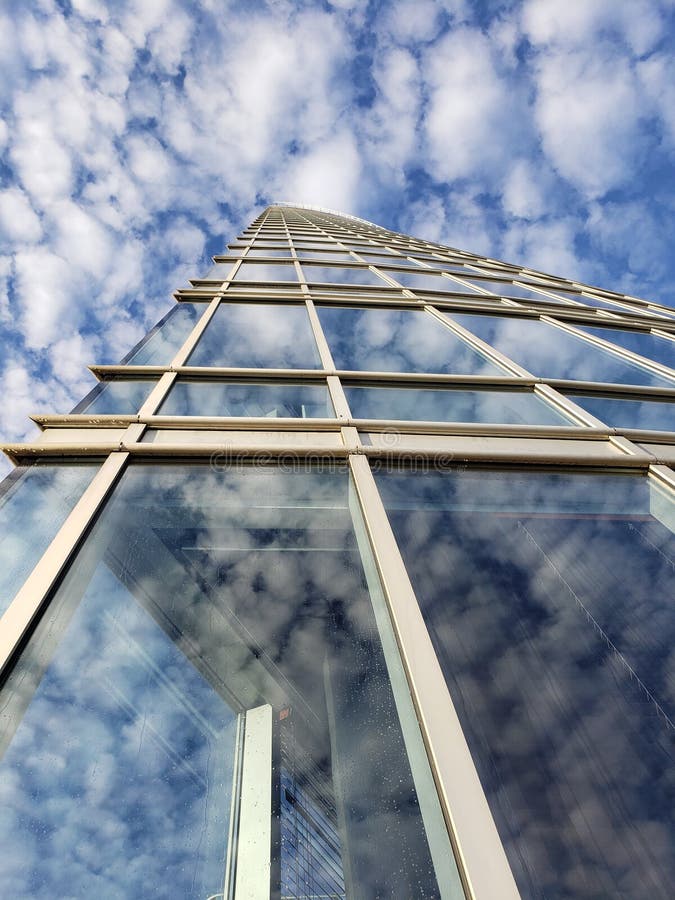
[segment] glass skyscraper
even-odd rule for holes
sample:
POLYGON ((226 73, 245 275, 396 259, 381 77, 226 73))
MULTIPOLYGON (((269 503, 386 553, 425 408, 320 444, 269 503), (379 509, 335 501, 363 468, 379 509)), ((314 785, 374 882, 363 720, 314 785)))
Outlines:
POLYGON ((280 203, 265 210, 201 276, 176 292, 174 307, 120 364, 91 366, 100 383, 72 412, 34 416, 42 435, 33 443, 4 445, 16 468, 0 488, 0 896, 10 898, 152 898, 234 900, 605 898, 672 898, 675 881, 675 309, 389 231, 355 217, 280 203))

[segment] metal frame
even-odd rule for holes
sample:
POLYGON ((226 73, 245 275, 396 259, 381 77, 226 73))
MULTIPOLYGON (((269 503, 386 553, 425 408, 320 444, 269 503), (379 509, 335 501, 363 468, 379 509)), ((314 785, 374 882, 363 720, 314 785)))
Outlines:
MULTIPOLYGON (((502 900, 519 897, 513 878, 369 464, 369 459, 438 461, 452 464, 535 466, 641 472, 675 495, 675 432, 610 427, 573 402, 575 391, 646 400, 675 400, 675 371, 578 329, 585 324, 630 328, 675 340, 675 311, 640 299, 606 291, 391 232, 354 217, 345 217, 315 208, 279 205, 265 212, 240 237, 231 277, 258 241, 271 236, 288 243, 289 257, 300 277, 295 241, 305 242, 309 236, 325 239, 327 249, 351 253, 357 266, 378 267, 361 259, 355 246, 414 257, 418 252, 435 256, 421 268, 410 265, 410 272, 442 272, 444 263, 467 265, 467 276, 521 284, 542 294, 542 302, 487 294, 435 295, 406 288, 357 288, 337 285, 318 291, 299 278, 292 297, 287 286, 231 288, 232 277, 210 287, 177 291, 175 300, 204 300, 204 311, 175 357, 164 366, 91 366, 99 380, 159 378, 140 410, 128 415, 34 415, 44 435, 34 443, 6 444, 3 451, 15 462, 105 456, 105 461, 0 621, 0 670, 7 670, 129 459, 236 458, 270 461, 337 459, 348 461, 428 758, 467 896, 473 900, 502 900), (410 309, 422 311, 505 369, 503 377, 337 370, 316 309, 317 304, 410 309), (544 321, 651 371, 673 378, 673 388, 606 384, 536 377, 443 314, 461 310, 544 321), (321 359, 320 369, 294 370, 188 366, 186 361, 221 303, 229 301, 304 304, 321 359), (358 419, 352 416, 344 388, 348 384, 531 391, 571 418, 569 427, 358 419), (309 419, 162 416, 156 413, 175 381, 183 376, 195 379, 325 382, 337 417, 309 419), (618 303, 616 312, 583 305, 584 295, 618 303), (574 305, 547 302, 546 291, 574 293, 574 305), (171 442, 147 442, 148 428, 171 442), (633 310, 655 315, 631 315, 633 310)), ((279 257, 255 257, 260 262, 279 262, 279 257)))

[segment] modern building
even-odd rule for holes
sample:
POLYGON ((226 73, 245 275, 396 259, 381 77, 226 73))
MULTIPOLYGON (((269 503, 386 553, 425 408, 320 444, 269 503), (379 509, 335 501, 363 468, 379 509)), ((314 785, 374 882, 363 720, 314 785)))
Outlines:
POLYGON ((10 898, 170 898, 249 900, 600 898, 672 898, 675 881, 675 309, 388 231, 358 218, 280 203, 265 210, 192 285, 176 291, 174 307, 120 364, 91 366, 100 383, 71 413, 35 416, 40 439, 3 448, 18 468, 3 484, 0 502, 0 666, 0 896, 10 898))

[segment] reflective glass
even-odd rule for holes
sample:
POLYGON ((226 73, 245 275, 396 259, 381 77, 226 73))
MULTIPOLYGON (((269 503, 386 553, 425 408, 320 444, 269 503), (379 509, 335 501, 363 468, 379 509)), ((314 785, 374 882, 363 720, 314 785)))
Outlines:
POLYGON ((234 277, 234 281, 239 282, 268 282, 291 281, 296 282, 297 278, 295 268, 293 264, 268 264, 242 263, 234 277))
POLYGON ((499 317, 452 313, 452 319, 536 376, 560 379, 661 386, 670 386, 671 382, 627 360, 623 359, 568 332, 539 320, 511 317, 499 317))
POLYGON ((469 345, 429 314, 421 310, 367 309, 327 307, 316 307, 337 368, 348 370, 356 370, 503 375, 507 373, 469 345))
POLYGON ((397 282, 405 287, 415 290, 471 294, 472 288, 451 280, 440 275, 404 272, 403 271, 387 272, 389 276, 394 278, 397 282))
POLYGON ((234 261, 230 261, 226 263, 216 263, 198 280, 209 281, 213 281, 221 284, 226 278, 228 278, 233 268, 234 261))
POLYGON ((207 305, 181 302, 174 307, 121 362, 125 364, 136 365, 169 365, 174 357, 189 335, 196 322, 206 310, 207 305))
POLYGON ((228 875, 236 871, 237 896, 262 896, 263 861, 248 871, 237 864, 237 854, 255 840, 274 822, 269 889, 263 895, 291 898, 459 897, 457 878, 439 807, 417 785, 433 783, 425 760, 423 776, 411 767, 408 754, 424 754, 402 668, 370 560, 362 564, 364 523, 353 524, 349 504, 354 502, 346 471, 237 466, 138 465, 127 470, 3 688, 0 726, 3 863, 0 867, 0 892, 3 897, 201 898, 229 896, 228 875), (255 803, 248 799, 246 785, 257 785, 255 803), (393 670, 399 686, 395 696, 389 676, 393 670))
POLYGON ((353 417, 367 419, 397 419, 413 421, 470 422, 540 425, 569 425, 570 421, 557 412, 554 408, 531 392, 409 387, 377 387, 348 385, 343 385, 353 417))
POLYGON ((46 549, 93 477, 98 467, 99 463, 54 465, 38 462, 28 467, 17 467, 0 485, 0 616, 4 613, 11 601, 46 549))
POLYGON ((545 296, 533 290, 529 290, 525 288, 508 281, 482 280, 476 280, 466 279, 473 285, 497 295, 503 296, 524 298, 542 301, 546 300, 545 296))
POLYGON ((386 288, 389 284, 369 269, 358 268, 304 265, 303 270, 307 282, 322 283, 373 285, 386 288))
POLYGON ((305 307, 291 304, 251 304, 221 303, 207 326, 189 360, 189 365, 200 366, 290 368, 315 368, 320 366, 320 360, 305 307))
POLYGON ((159 412, 164 415, 191 416, 229 416, 322 418, 334 416, 327 387, 323 385, 297 384, 278 382, 263 383, 194 381, 178 380, 171 389, 159 412))
POLYGON ((414 267, 416 262, 405 257, 397 257, 393 255, 386 256, 380 256, 370 253, 360 252, 360 256, 368 263, 377 266, 385 266, 389 267, 393 266, 410 267, 414 267))
POLYGON ((628 398, 613 396, 590 396, 573 394, 570 399, 608 425, 613 427, 645 429, 667 431, 675 431, 675 402, 628 398))
POLYGON ((675 512, 672 499, 640 476, 464 471, 413 473, 381 472, 375 476, 522 897, 540 900, 670 897, 675 880, 675 783, 672 760, 675 753, 673 572, 675 565, 675 512))
POLYGON ((265 257, 282 257, 291 258, 290 248, 286 247, 282 249, 270 247, 271 248, 251 248, 246 255, 246 258, 265 257))
POLYGON ((73 413, 84 414, 116 414, 121 415, 137 413, 158 381, 153 379, 136 381, 130 380, 117 380, 100 383, 83 401, 74 408, 73 413))
POLYGON ((297 252, 301 262, 306 258, 311 259, 320 258, 329 265, 332 262, 336 262, 355 263, 354 258, 347 253, 341 252, 336 252, 330 253, 326 250, 306 250, 298 249, 297 252))
POLYGON ((675 369, 675 341, 649 333, 622 329, 588 326, 579 324, 580 329, 640 355, 675 369))

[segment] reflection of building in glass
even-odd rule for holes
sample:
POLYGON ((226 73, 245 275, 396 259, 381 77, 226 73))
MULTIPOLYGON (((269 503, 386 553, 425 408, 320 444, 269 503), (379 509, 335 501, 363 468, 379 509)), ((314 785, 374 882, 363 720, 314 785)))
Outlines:
POLYGON ((177 305, 118 366, 93 366, 100 383, 71 413, 35 417, 43 433, 36 443, 5 447, 18 467, 0 488, 0 660, 3 672, 0 724, 0 896, 324 900, 328 898, 670 898, 675 880, 675 621, 673 589, 675 570, 675 313, 673 309, 394 233, 353 217, 283 204, 267 209, 200 278, 176 293, 177 305))

